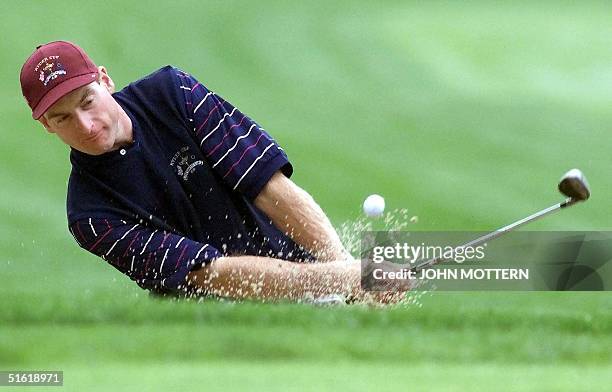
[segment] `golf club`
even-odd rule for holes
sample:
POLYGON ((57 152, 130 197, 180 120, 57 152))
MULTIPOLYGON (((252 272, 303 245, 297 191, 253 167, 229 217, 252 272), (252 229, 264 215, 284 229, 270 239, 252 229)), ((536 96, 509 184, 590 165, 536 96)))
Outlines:
MULTIPOLYGON (((459 247, 474 247, 489 241, 528 223, 534 221, 561 209, 571 206, 578 202, 585 201, 590 197, 590 188, 586 178, 582 172, 578 169, 572 169, 563 175, 558 185, 559 191, 568 198, 564 201, 553 205, 531 215, 473 240, 459 247)), ((447 260, 441 257, 427 260, 410 269, 417 272, 423 269, 431 267, 445 260, 447 260)))

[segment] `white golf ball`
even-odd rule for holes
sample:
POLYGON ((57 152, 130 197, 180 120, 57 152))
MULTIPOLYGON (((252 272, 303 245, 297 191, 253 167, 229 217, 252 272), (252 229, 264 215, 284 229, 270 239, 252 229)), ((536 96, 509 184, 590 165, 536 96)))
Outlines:
POLYGON ((365 200, 363 204, 363 210, 366 216, 371 217, 379 217, 384 211, 385 205, 385 201, 383 197, 377 194, 369 195, 365 200))

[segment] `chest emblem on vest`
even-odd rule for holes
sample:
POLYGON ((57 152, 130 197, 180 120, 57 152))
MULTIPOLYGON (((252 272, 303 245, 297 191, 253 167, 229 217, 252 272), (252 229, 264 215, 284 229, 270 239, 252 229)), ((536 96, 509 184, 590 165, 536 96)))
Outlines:
POLYGON ((193 173, 198 166, 203 165, 203 160, 196 160, 196 155, 191 153, 189 146, 185 146, 178 150, 174 155, 169 164, 176 169, 176 174, 180 177, 185 181, 187 181, 191 173, 193 173))

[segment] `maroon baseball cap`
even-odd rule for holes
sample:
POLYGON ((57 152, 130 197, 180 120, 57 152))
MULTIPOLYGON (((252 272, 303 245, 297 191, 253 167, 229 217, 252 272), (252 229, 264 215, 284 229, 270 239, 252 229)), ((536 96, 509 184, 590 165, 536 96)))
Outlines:
POLYGON ((55 103, 65 95, 72 91, 97 80, 98 70, 95 64, 79 46, 67 41, 54 41, 37 47, 33 54, 27 59, 21 69, 20 78, 22 93, 31 109, 33 118, 38 119, 55 103))

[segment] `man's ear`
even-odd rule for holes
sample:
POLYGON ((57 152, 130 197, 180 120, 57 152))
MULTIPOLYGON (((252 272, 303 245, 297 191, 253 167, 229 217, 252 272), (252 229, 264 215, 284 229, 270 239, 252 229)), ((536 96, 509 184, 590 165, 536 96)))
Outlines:
POLYGON ((49 133, 55 133, 50 127, 47 120, 43 116, 39 118, 39 121, 49 133))
POLYGON ((115 92, 115 85, 113 81, 108 74, 106 68, 103 66, 98 66, 98 81, 102 86, 106 88, 109 93, 111 94, 115 92))

